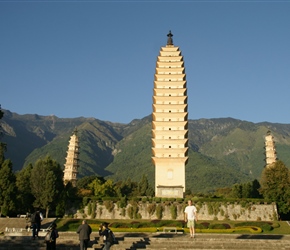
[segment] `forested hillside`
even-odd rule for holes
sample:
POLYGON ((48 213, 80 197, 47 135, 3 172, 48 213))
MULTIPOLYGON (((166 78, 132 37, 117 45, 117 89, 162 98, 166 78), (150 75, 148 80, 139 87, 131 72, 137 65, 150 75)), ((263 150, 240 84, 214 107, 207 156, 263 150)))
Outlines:
MULTIPOLYGON (((12 160, 14 171, 20 170, 24 166, 48 155, 63 165, 65 160, 69 139, 75 128, 77 128, 80 142, 80 177, 95 174, 116 180, 125 180, 129 178, 137 182, 145 173, 153 186, 154 182, 154 167, 151 160, 151 116, 134 120, 128 124, 113 123, 92 118, 59 118, 55 116, 21 115, 5 110, 1 124, 4 134, 1 140, 7 144, 7 151, 5 157, 12 160)), ((260 178, 261 172, 264 166, 264 137, 270 129, 276 141, 278 158, 290 167, 290 124, 256 123, 229 118, 211 119, 189 120, 189 160, 186 170, 186 187, 194 192, 202 192, 211 191, 218 187, 230 186, 235 183, 239 183, 260 178)))

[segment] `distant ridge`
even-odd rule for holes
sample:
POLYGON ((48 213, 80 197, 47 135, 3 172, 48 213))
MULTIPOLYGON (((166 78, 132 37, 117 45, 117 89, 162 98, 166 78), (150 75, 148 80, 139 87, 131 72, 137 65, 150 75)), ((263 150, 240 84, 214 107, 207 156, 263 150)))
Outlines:
MULTIPOLYGON (((81 117, 75 118, 59 118, 53 115, 45 116, 34 114, 20 115, 4 109, 4 117, 0 122, 5 135, 0 139, 7 144, 7 151, 5 157, 11 159, 15 172, 30 163, 34 163, 38 158, 50 155, 61 164, 64 165, 69 138, 75 128, 79 130, 80 150, 80 177, 95 174, 116 180, 125 180, 129 177, 137 182, 144 173, 153 185, 154 180, 154 167, 151 161, 151 114, 141 119, 134 119, 129 124, 116 123, 90 118, 81 117)), ((290 168, 290 124, 269 123, 269 122, 256 123, 230 118, 215 118, 209 119, 189 120, 189 160, 186 170, 186 188, 196 192, 204 192, 211 191, 218 187, 230 186, 233 184, 258 179, 265 164, 264 159, 264 137, 269 128, 275 139, 278 157, 290 168)))

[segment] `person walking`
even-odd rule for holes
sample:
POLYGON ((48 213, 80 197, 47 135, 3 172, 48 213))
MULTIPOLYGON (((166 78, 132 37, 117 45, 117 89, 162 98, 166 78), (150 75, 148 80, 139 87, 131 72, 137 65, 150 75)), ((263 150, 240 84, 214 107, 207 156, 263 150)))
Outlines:
POLYGON ((43 215, 42 214, 39 210, 35 213, 37 213, 35 223, 36 221, 36 237, 38 237, 41 227, 41 223, 43 219, 43 215))
POLYGON ((76 232, 79 234, 80 246, 80 250, 87 250, 90 239, 90 235, 92 232, 92 231, 91 227, 87 224, 86 220, 83 220, 81 225, 78 228, 76 232))
POLYGON ((188 200, 188 207, 187 205, 184 211, 184 221, 187 222, 187 227, 189 228, 190 232, 190 237, 193 238, 195 237, 195 221, 197 221, 197 210, 195 206, 193 205, 191 200, 188 200))
POLYGON ((40 220, 41 222, 40 216, 38 211, 35 211, 31 216, 31 220, 32 232, 32 236, 34 240, 36 236, 37 237, 38 237, 38 233, 40 229, 40 220))
POLYGON ((113 244, 115 240, 115 237, 111 229, 109 228, 108 227, 108 223, 105 222, 104 224, 103 222, 99 228, 99 235, 102 236, 103 236, 104 245, 103 250, 110 250, 110 248, 113 244))
POLYGON ((56 228, 57 227, 56 223, 52 223, 51 228, 48 233, 49 239, 46 239, 46 250, 56 250, 56 240, 59 236, 58 232, 56 228))

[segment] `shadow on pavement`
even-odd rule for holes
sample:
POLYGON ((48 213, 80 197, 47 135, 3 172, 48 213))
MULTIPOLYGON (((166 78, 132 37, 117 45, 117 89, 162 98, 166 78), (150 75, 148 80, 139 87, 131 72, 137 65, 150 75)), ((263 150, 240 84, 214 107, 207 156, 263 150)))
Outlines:
POLYGON ((278 240, 283 238, 283 235, 240 235, 236 238, 239 239, 258 239, 273 240, 278 240))

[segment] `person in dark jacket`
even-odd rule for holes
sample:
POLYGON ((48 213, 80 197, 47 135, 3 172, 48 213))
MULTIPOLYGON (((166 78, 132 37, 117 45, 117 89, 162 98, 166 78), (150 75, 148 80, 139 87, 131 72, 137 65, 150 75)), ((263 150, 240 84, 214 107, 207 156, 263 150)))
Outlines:
POLYGON ((99 235, 102 236, 103 236, 104 245, 103 250, 110 250, 110 248, 114 241, 114 237, 115 237, 113 233, 109 227, 108 226, 109 224, 105 222, 104 224, 103 222, 99 228, 99 235))
POLYGON ((58 232, 56 228, 57 227, 56 223, 52 223, 50 231, 51 231, 50 238, 47 242, 46 240, 46 250, 56 250, 56 238, 60 237, 59 236, 58 232))
POLYGON ((38 211, 35 211, 31 216, 31 220, 32 232, 32 236, 34 240, 36 236, 37 238, 38 236, 38 235, 40 228, 41 220, 40 215, 38 211))
POLYGON ((38 238, 41 227, 41 223, 43 219, 43 216, 41 212, 39 211, 35 212, 37 213, 36 220, 36 235, 38 238))
POLYGON ((80 250, 87 250, 90 239, 90 234, 92 233, 92 229, 91 228, 87 223, 85 220, 83 220, 81 225, 78 228, 76 232, 79 234, 80 246, 80 250))

